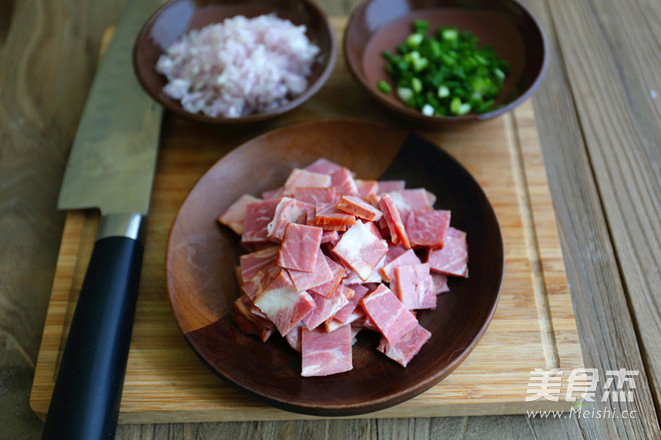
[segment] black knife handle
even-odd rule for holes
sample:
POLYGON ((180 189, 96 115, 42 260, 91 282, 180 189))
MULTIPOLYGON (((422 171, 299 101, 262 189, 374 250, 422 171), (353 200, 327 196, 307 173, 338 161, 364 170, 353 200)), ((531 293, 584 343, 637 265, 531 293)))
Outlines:
POLYGON ((71 325, 44 428, 42 439, 73 440, 113 439, 115 433, 134 317, 143 250, 142 244, 137 240, 126 237, 113 236, 96 240, 71 325))

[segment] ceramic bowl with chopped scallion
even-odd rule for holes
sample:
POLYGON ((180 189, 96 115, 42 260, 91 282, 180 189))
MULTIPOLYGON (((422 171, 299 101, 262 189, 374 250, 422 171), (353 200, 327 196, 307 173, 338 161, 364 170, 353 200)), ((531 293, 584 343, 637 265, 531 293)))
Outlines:
POLYGON ((510 64, 499 57, 492 45, 481 45, 476 36, 470 32, 451 27, 441 27, 431 32, 428 20, 414 20, 412 24, 412 33, 397 47, 396 54, 383 50, 382 55, 386 61, 385 67, 390 81, 382 80, 375 85, 380 92, 386 94, 395 93, 404 104, 419 111, 426 116, 462 116, 470 113, 481 114, 497 109, 496 103, 510 69, 510 64))

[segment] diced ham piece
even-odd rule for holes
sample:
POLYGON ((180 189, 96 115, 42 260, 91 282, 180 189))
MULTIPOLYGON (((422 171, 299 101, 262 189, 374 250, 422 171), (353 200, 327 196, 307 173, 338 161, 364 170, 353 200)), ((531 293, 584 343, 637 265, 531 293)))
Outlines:
POLYGON ((335 203, 330 204, 317 204, 315 208, 315 218, 313 224, 327 230, 345 231, 349 226, 355 224, 355 217, 352 215, 338 210, 335 203))
POLYGON ((406 367, 413 357, 419 352, 422 347, 431 337, 431 333, 418 324, 401 337, 396 343, 392 344, 388 342, 385 338, 382 338, 380 344, 377 349, 382 352, 387 356, 403 366, 406 367))
POLYGON ((273 218, 276 208, 280 200, 268 200, 260 202, 249 203, 246 207, 241 243, 263 243, 268 242, 267 234, 267 226, 273 218))
POLYGON ((468 269, 467 265, 468 259, 466 233, 450 226, 446 235, 444 248, 437 250, 430 250, 428 254, 428 261, 432 271, 439 272, 448 275, 452 275, 462 277, 468 277, 468 269))
POLYGON ((431 273, 432 278, 434 285, 434 292, 437 294, 448 292, 450 291, 447 282, 447 275, 439 273, 431 273))
POLYGON ((335 314, 334 319, 341 323, 346 323, 351 314, 353 313, 362 299, 366 296, 369 291, 368 288, 360 284, 351 285, 346 287, 354 291, 353 297, 349 300, 347 305, 346 305, 335 314))
POLYGON ((370 274, 367 279, 364 280, 363 281, 355 271, 349 269, 347 276, 342 280, 343 284, 348 285, 364 283, 375 283, 377 284, 383 281, 379 271, 384 267, 386 259, 385 255, 381 260, 375 267, 370 274))
POLYGON ((306 291, 332 281, 334 279, 334 275, 329 266, 326 258, 320 248, 317 248, 317 256, 313 272, 306 272, 289 269, 288 271, 293 283, 298 291, 306 291))
POLYGON ((428 200, 429 205, 433 208, 435 203, 436 203, 437 197, 432 193, 426 190, 425 190, 428 200))
POLYGON ((288 195, 293 195, 296 188, 301 187, 327 187, 331 186, 331 177, 325 174, 321 174, 299 169, 294 169, 286 181, 284 187, 283 194, 288 195))
POLYGON ((338 240, 339 236, 338 231, 332 230, 334 231, 330 231, 324 230, 322 234, 321 241, 321 243, 332 243, 338 240))
POLYGON ((360 197, 348 195, 346 196, 342 196, 337 205, 338 209, 368 221, 378 221, 382 216, 382 212, 360 198, 360 197))
POLYGON ((379 185, 377 181, 373 180, 367 180, 355 179, 356 186, 358 190, 358 196, 365 198, 371 195, 376 195, 379 190, 379 185))
POLYGON ((262 195, 262 199, 265 200, 271 200, 280 199, 283 193, 284 189, 283 187, 280 187, 275 189, 263 192, 262 195))
POLYGON ((333 331, 341 326, 349 324, 354 328, 355 327, 360 330, 364 328, 363 323, 365 318, 365 314, 362 309, 359 307, 354 310, 344 322, 340 322, 334 318, 328 320, 324 323, 324 327, 327 332, 333 331))
POLYGON ((414 316, 395 295, 392 291, 382 284, 360 301, 366 314, 381 333, 391 344, 397 344, 401 337, 407 333, 419 323, 414 316))
POLYGON ((386 193, 394 191, 400 191, 405 189, 405 180, 383 180, 378 182, 378 193, 386 193))
POLYGON ((450 211, 436 210, 415 210, 408 213, 406 223, 406 231, 412 246, 424 246, 439 249, 443 247, 446 234, 450 224, 450 219, 451 215, 450 211))
POLYGON ((241 286, 241 290, 253 301, 264 289, 282 270, 275 265, 274 261, 269 262, 257 272, 254 276, 247 280, 244 279, 244 282, 241 286))
POLYGON ((380 269, 380 273, 382 277, 385 282, 393 282, 395 277, 394 270, 397 266, 410 265, 421 264, 421 262, 413 250, 409 249, 403 253, 386 264, 380 269))
POLYGON ((300 201, 314 205, 319 204, 328 204, 336 202, 336 192, 334 187, 325 187, 321 188, 309 187, 297 187, 294 191, 294 198, 300 201))
POLYGON ((351 173, 347 168, 342 168, 339 170, 334 172, 331 176, 331 186, 335 187, 337 195, 354 195, 358 194, 358 189, 351 173))
POLYGON ((341 259, 345 264, 353 269, 363 281, 367 280, 374 269, 384 257, 387 251, 388 246, 385 240, 380 240, 371 233, 370 229, 360 222, 359 221, 343 234, 339 241, 332 250, 332 253, 341 259))
POLYGON ((379 201, 379 204, 390 233, 392 243, 396 244, 400 243, 407 249, 411 247, 399 210, 395 205, 388 194, 384 194, 379 201))
POLYGON ((251 203, 260 202, 260 199, 248 194, 244 194, 225 211, 218 219, 220 223, 230 228, 239 235, 243 235, 244 221, 247 205, 251 203))
POLYGON ((291 279, 286 271, 281 271, 261 293, 255 298, 254 303, 273 323, 281 335, 285 335, 290 331, 314 309, 316 305, 312 298, 305 292, 298 292, 291 279))
POLYGON ((333 279, 325 284, 309 289, 313 292, 327 298, 331 298, 335 292, 336 289, 340 284, 346 272, 342 266, 331 259, 327 257, 325 257, 328 264, 333 274, 333 279))
POLYGON ((286 226, 283 241, 279 253, 277 261, 277 265, 283 268, 291 269, 308 272, 312 272, 315 267, 319 247, 321 243, 321 236, 323 232, 321 228, 291 223, 286 226))
POLYGON ((301 331, 304 325, 302 322, 300 324, 293 328, 290 332, 285 335, 285 338, 288 344, 295 350, 300 353, 301 351, 301 331))
POLYGON ((297 223, 304 224, 307 218, 307 214, 310 210, 314 210, 314 205, 306 203, 287 197, 283 197, 280 202, 276 207, 273 219, 267 226, 267 238, 273 241, 279 242, 283 239, 285 226, 290 223, 297 223))
POLYGON ((304 168, 304 170, 315 173, 325 174, 330 175, 337 171, 342 169, 342 166, 324 158, 321 158, 304 168))
POLYGON ((301 375, 305 377, 318 376, 324 376, 349 371, 352 369, 351 329, 349 325, 345 325, 327 334, 323 329, 309 330, 303 328, 301 336, 302 344, 302 370, 301 375))
POLYGON ((274 325, 267 317, 260 313, 258 309, 254 306, 251 300, 245 294, 234 302, 234 310, 232 315, 232 319, 243 332, 256 335, 264 342, 266 342, 275 329, 274 325))
POLYGON ((240 256, 240 262, 241 276, 242 280, 247 281, 251 279, 262 269, 271 263, 274 263, 277 258, 279 250, 279 246, 271 246, 264 249, 251 253, 240 256))
POLYGON ((431 277, 428 263, 422 264, 398 266, 394 269, 396 292, 399 299, 409 310, 420 309, 435 309, 437 302, 433 279, 431 277))
POLYGON ((394 191, 387 192, 388 194, 401 213, 405 214, 413 210, 423 210, 425 209, 432 210, 432 205, 425 189, 420 188, 418 189, 413 189, 394 191))
POLYGON ((343 291, 347 287, 341 286, 336 289, 336 290, 331 298, 329 299, 317 294, 312 293, 311 296, 317 307, 304 319, 306 327, 311 330, 317 327, 332 317, 341 309, 348 304, 349 301, 343 291))

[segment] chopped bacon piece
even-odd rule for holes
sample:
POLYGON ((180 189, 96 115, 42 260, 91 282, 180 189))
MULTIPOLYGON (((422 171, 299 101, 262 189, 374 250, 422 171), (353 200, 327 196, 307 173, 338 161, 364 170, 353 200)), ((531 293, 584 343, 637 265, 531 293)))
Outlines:
POLYGON ((346 272, 342 266, 331 259, 327 257, 325 257, 328 264, 333 274, 333 279, 325 284, 309 289, 313 292, 327 298, 331 298, 340 283, 346 272))
POLYGON ((417 320, 414 316, 399 300, 392 291, 382 284, 365 297, 361 302, 363 309, 372 322, 386 339, 392 344, 396 344, 400 338, 418 324, 417 320))
POLYGON ((407 250, 401 246, 390 246, 386 255, 386 265, 401 255, 407 252, 407 250))
POLYGON ((294 284, 298 291, 305 291, 320 286, 333 280, 334 279, 334 275, 330 268, 324 255, 320 248, 317 249, 318 254, 316 258, 316 263, 312 272, 307 272, 289 269, 288 272, 294 284))
POLYGON ((421 264, 421 263, 414 251, 409 249, 405 252, 399 256, 392 260, 381 269, 380 273, 384 281, 389 282, 394 281, 395 274, 394 273, 394 269, 399 266, 421 264))
POLYGON ((291 223, 286 226, 285 230, 284 237, 277 261, 277 265, 284 268, 297 270, 307 272, 312 272, 315 267, 318 251, 321 242, 322 228, 291 223))
POLYGON ((337 195, 353 195, 358 194, 358 189, 351 173, 347 168, 343 168, 331 174, 331 185, 335 187, 337 195))
POLYGON ((431 337, 431 333, 418 324, 405 334, 401 336, 397 342, 393 344, 389 343, 384 337, 377 349, 382 352, 387 356, 403 366, 406 367, 413 357, 419 352, 422 347, 431 337))
POLYGON ((310 313, 315 307, 315 303, 310 296, 305 292, 298 292, 286 271, 281 271, 255 299, 254 303, 274 324, 281 335, 285 335, 310 313))
POLYGON ((335 203, 331 204, 317 204, 315 208, 315 214, 314 225, 322 228, 326 230, 333 230, 344 231, 351 225, 355 224, 355 217, 351 215, 338 210, 335 203))
POLYGON ((341 281, 346 285, 366 283, 382 283, 382 278, 380 272, 381 268, 385 265, 386 257, 385 255, 371 272, 367 279, 362 280, 356 272, 350 269, 349 268, 347 276, 341 281))
POLYGON ((241 286, 241 290, 253 301, 264 289, 281 271, 281 269, 277 267, 273 261, 265 264, 254 276, 247 280, 244 279, 244 282, 241 286))
POLYGON ((349 316, 345 322, 341 322, 333 318, 328 320, 324 323, 324 327, 327 332, 333 331, 341 326, 349 324, 354 328, 360 329, 364 328, 363 323, 365 318, 365 314, 361 307, 357 307, 349 316))
POLYGON ((382 212, 377 209, 360 198, 360 197, 348 195, 349 196, 342 196, 337 205, 338 209, 368 221, 378 221, 382 216, 382 212))
POLYGON ((325 174, 315 173, 299 169, 294 169, 287 179, 284 186, 283 194, 288 195, 293 195, 296 188, 301 187, 327 187, 331 186, 331 177, 325 174))
POLYGON ((336 202, 336 192, 334 187, 325 187, 321 188, 317 187, 297 187, 294 191, 294 196, 297 200, 314 205, 319 204, 328 204, 336 202))
POLYGON ((244 221, 247 205, 251 203, 260 202, 260 199, 248 194, 244 194, 235 202, 218 218, 218 222, 230 228, 239 235, 243 234, 244 221))
POLYGON ((400 214, 399 210, 395 205, 388 194, 384 194, 379 201, 379 204, 390 233, 392 243, 394 244, 401 243, 406 249, 410 248, 410 243, 403 223, 400 214))
POLYGON ((301 351, 301 332, 304 325, 302 322, 285 335, 286 341, 292 348, 300 353, 301 351))
POLYGON ((241 243, 261 243, 268 242, 267 234, 267 226, 273 218, 279 200, 268 200, 260 202, 249 203, 246 207, 241 243))
POLYGON ((405 214, 413 210, 433 209, 425 189, 420 188, 418 189, 412 189, 388 192, 388 194, 401 213, 405 214))
POLYGON ((427 260, 430 264, 431 270, 440 273, 462 277, 468 277, 468 255, 467 248, 466 233, 450 226, 446 235, 444 247, 442 249, 429 251, 427 260))
POLYGON ((232 316, 233 320, 242 331, 249 334, 253 334, 257 336, 265 343, 273 332, 275 328, 272 322, 260 312, 253 304, 249 297, 243 295, 234 302, 234 310, 232 316))
POLYGON ((373 180, 367 180, 355 179, 356 186, 358 190, 358 196, 365 198, 371 195, 376 195, 379 190, 379 185, 377 181, 373 180))
POLYGON ((369 292, 368 288, 360 284, 348 285, 347 288, 354 291, 353 297, 349 300, 347 305, 346 305, 335 314, 334 319, 341 323, 347 323, 347 321, 350 316, 358 306, 360 302, 367 294, 369 292))
POLYGON ((378 193, 387 193, 393 191, 400 191, 405 189, 405 180, 385 180, 383 181, 378 181, 379 186, 378 189, 378 193))
POLYGON ((434 292, 437 294, 448 292, 450 291, 447 282, 447 275, 439 273, 433 273, 432 271, 431 275, 434 285, 434 292))
POLYGON ((273 219, 267 226, 267 236, 270 240, 278 242, 283 239, 285 226, 290 223, 305 223, 307 218, 307 214, 310 210, 314 210, 314 206, 288 197, 283 197, 280 201, 275 210, 273 219))
POLYGON ((339 236, 338 231, 332 230, 333 231, 324 230, 322 234, 321 241, 321 243, 330 243, 334 242, 339 239, 339 236))
POLYGON ((270 263, 275 262, 279 251, 279 246, 270 246, 270 247, 251 253, 240 256, 240 260, 241 276, 242 280, 247 281, 251 279, 262 269, 270 263))
POLYGON ((309 330, 303 329, 301 334, 302 344, 302 370, 301 375, 305 377, 318 376, 324 376, 349 371, 352 369, 351 329, 349 325, 345 325, 327 334, 323 329, 309 330))
POLYGON ((283 193, 284 189, 283 187, 279 187, 277 188, 272 190, 266 191, 262 193, 262 199, 265 200, 271 200, 280 199, 283 193))
POLYGON ((335 291, 332 297, 329 299, 317 294, 312 293, 312 297, 317 307, 305 317, 304 321, 307 328, 311 330, 333 317, 336 313, 338 311, 348 304, 349 301, 343 291, 344 286, 340 286, 335 291))
POLYGON ((394 269, 395 277, 396 292, 399 299, 409 310, 420 309, 435 309, 437 303, 433 280, 430 274, 429 263, 422 264, 398 266, 394 269))
POLYGON ((387 251, 388 246, 385 240, 380 240, 371 233, 370 229, 360 222, 359 221, 343 234, 336 246, 332 249, 332 253, 339 257, 345 264, 353 269, 363 281, 367 280, 374 269, 384 257, 387 251))
POLYGON ((435 249, 439 249, 443 247, 446 234, 450 224, 450 219, 451 215, 450 211, 436 210, 415 210, 409 212, 406 222, 406 231, 412 246, 427 246, 435 249))
POLYGON ((324 158, 321 158, 304 168, 304 170, 311 172, 330 175, 339 170, 343 167, 331 161, 324 158))

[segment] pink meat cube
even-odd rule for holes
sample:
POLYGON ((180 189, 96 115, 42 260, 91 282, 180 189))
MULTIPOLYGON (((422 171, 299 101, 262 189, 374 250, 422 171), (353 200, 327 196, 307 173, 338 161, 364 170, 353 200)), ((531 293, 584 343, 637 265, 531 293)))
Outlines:
POLYGON ((435 309, 437 304, 433 280, 431 276, 428 263, 422 264, 398 266, 394 269, 396 290, 398 298, 409 310, 418 309, 435 309))
POLYGON ((331 177, 325 174, 320 174, 298 169, 294 169, 286 181, 284 187, 283 194, 288 195, 293 195, 296 188, 301 187, 327 187, 331 186, 331 177))
POLYGON ((225 211, 218 219, 220 223, 230 228, 239 235, 243 235, 244 221, 247 205, 251 203, 260 202, 260 199, 248 194, 244 194, 225 211))
POLYGON ((323 329, 309 330, 303 329, 301 334, 302 344, 302 370, 301 375, 305 377, 318 376, 324 376, 348 371, 352 369, 351 329, 349 325, 345 325, 327 334, 323 329))
POLYGON ((295 350, 300 353, 301 351, 301 331, 304 325, 302 322, 285 335, 286 342, 295 350))
POLYGON ((333 279, 326 283, 316 287, 309 289, 313 292, 327 298, 331 298, 337 288, 341 282, 346 272, 342 266, 331 259, 327 257, 325 257, 328 264, 333 274, 333 279))
POLYGON ((330 175, 337 171, 341 170, 343 167, 325 158, 321 158, 304 168, 304 170, 311 172, 330 175))
POLYGON ((405 367, 420 350, 425 343, 430 339, 431 333, 418 324, 401 336, 399 340, 393 344, 389 343, 384 337, 377 349, 393 360, 405 367))
POLYGON ((412 246, 424 246, 439 249, 444 246, 444 239, 450 224, 451 211, 433 210, 415 210, 408 213, 406 224, 406 231, 412 246))
POLYGON ((251 279, 262 269, 271 263, 274 263, 277 257, 279 250, 279 246, 271 246, 253 253, 245 254, 240 256, 240 262, 241 276, 242 280, 247 281, 251 279))
POLYGON ((347 271, 348 273, 346 277, 342 280, 343 284, 348 285, 366 283, 380 283, 383 281, 379 271, 384 267, 386 259, 385 255, 381 260, 375 267, 370 274, 367 279, 363 280, 360 277, 356 272, 351 269, 347 271))
POLYGON ((314 269, 312 272, 306 272, 289 269, 288 271, 293 283, 298 291, 306 291, 332 281, 334 279, 334 275, 329 266, 326 258, 318 247, 317 252, 318 252, 314 269))
POLYGON ((333 243, 339 239, 339 236, 338 231, 332 230, 333 231, 324 230, 322 234, 321 241, 321 243, 333 243))
POLYGON ((378 221, 382 216, 382 212, 360 198, 356 196, 347 195, 341 197, 340 201, 338 202, 337 207, 340 211, 343 211, 368 221, 378 221))
POLYGON ((358 194, 358 189, 351 173, 347 168, 342 168, 334 172, 331 176, 331 186, 335 187, 337 195, 353 195, 358 194))
POLYGON ((396 244, 400 243, 407 249, 411 247, 399 210, 395 205, 388 194, 384 194, 379 200, 379 204, 390 233, 392 243, 396 244))
POLYGON ((377 181, 373 180, 366 180, 354 179, 358 190, 358 196, 365 198, 371 195, 376 195, 379 189, 379 185, 377 181))
POLYGON ((267 226, 267 237, 272 241, 280 242, 283 239, 285 226, 290 223, 294 223, 305 224, 308 211, 313 210, 315 206, 287 197, 283 197, 280 201, 275 210, 273 220, 267 226))
POLYGON ((272 190, 266 191, 262 193, 262 199, 265 200, 275 200, 280 199, 283 193, 284 189, 283 187, 279 187, 277 188, 272 190))
POLYGON ((261 268, 258 271, 255 275, 248 280, 244 279, 244 283, 241 285, 241 289, 253 302, 255 299, 264 289, 283 269, 278 268, 273 261, 267 263, 261 268))
POLYGON ((384 257, 388 249, 388 246, 385 240, 380 240, 371 233, 369 228, 360 222, 358 222, 344 233, 332 251, 337 256, 348 266, 352 268, 363 281, 367 280, 374 269, 384 257))
POLYGON ((428 254, 428 260, 431 270, 440 273, 462 277, 468 277, 468 266, 467 268, 468 257, 466 233, 450 227, 446 235, 444 248, 437 250, 430 250, 428 254))
POLYGON ((421 263, 414 251, 409 249, 403 253, 386 264, 379 271, 384 281, 389 282, 393 281, 395 276, 394 269, 399 266, 420 264, 421 263))
POLYGON ((322 229, 317 227, 289 223, 285 229, 284 237, 277 261, 277 265, 284 268, 308 272, 312 272, 314 270, 319 249, 321 242, 322 229))
POLYGON ((355 217, 352 215, 338 210, 335 203, 330 204, 317 204, 315 207, 315 212, 314 225, 321 227, 326 230, 333 230, 344 231, 351 225, 355 224, 355 217))
POLYGON ((412 189, 388 192, 388 194, 401 213, 404 214, 414 210, 429 210, 433 209, 428 196, 428 192, 422 188, 412 189))
POLYGON ((281 335, 285 335, 290 331, 314 309, 316 305, 312 298, 305 292, 298 292, 291 279, 286 271, 281 271, 261 293, 255 298, 254 303, 269 319, 275 326, 281 335))
POLYGON ((385 180, 383 181, 378 181, 379 186, 378 189, 378 194, 385 193, 396 191, 400 191, 405 189, 405 180, 385 180))
POLYGON ((392 344, 397 344, 399 339, 419 323, 413 314, 406 308, 390 289, 381 284, 372 292, 365 297, 361 302, 363 309, 372 322, 386 339, 392 344))
POLYGON ((314 205, 321 204, 328 204, 336 202, 336 193, 334 187, 325 187, 321 188, 317 187, 297 187, 294 191, 294 196, 297 200, 314 205))
POLYGON ((275 329, 274 324, 263 315, 259 311, 253 304, 251 300, 247 296, 243 295, 234 302, 234 310, 232 314, 232 318, 235 323, 244 333, 257 335, 263 342, 266 342, 275 329))
POLYGON ((352 298, 348 300, 348 304, 346 305, 335 314, 334 319, 341 323, 346 323, 351 314, 353 313, 362 299, 366 296, 369 291, 368 288, 360 284, 357 284, 346 287, 353 290, 354 294, 352 298))
POLYGON ((432 278, 434 285, 434 292, 437 294, 448 292, 450 291, 447 281, 447 275, 439 273, 431 273, 432 278))
POLYGON ((312 293, 311 296, 317 307, 304 319, 306 327, 311 330, 333 317, 336 313, 338 311, 348 304, 349 301, 343 291, 346 287, 342 286, 336 289, 332 297, 329 299, 317 294, 312 293))
POLYGON ((279 200, 268 200, 260 202, 249 203, 246 207, 241 243, 263 243, 268 242, 267 234, 267 226, 273 218, 279 200))

